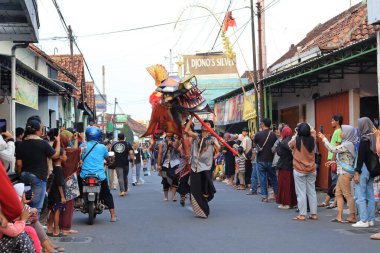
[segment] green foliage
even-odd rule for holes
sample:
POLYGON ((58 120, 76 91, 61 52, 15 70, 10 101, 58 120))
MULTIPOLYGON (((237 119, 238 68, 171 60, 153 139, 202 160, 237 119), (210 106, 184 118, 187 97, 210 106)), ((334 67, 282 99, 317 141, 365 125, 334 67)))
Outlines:
POLYGON ((133 132, 129 126, 127 126, 129 125, 125 123, 123 126, 122 132, 124 133, 126 140, 127 141, 130 143, 133 143, 134 139, 133 132))

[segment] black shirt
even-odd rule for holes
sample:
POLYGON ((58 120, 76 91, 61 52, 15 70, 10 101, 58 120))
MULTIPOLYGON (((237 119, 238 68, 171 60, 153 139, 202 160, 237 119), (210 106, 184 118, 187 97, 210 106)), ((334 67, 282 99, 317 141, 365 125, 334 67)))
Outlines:
POLYGON ((16 159, 22 161, 22 171, 29 172, 35 175, 39 178, 43 180, 47 180, 48 169, 47 158, 51 157, 55 154, 55 150, 51 147, 49 143, 43 140, 24 140, 17 146, 16 153, 16 159))
POLYGON ((370 148, 370 141, 367 139, 361 139, 359 145, 357 157, 357 161, 355 171, 359 172, 361 175, 363 163, 364 164, 365 164, 368 169, 370 163, 369 162, 372 154, 370 153, 373 153, 370 148))
POLYGON ((292 151, 289 146, 288 144, 291 139, 291 137, 287 137, 289 138, 286 138, 280 142, 276 149, 276 151, 279 156, 279 160, 277 164, 277 167, 280 169, 289 170, 293 170, 293 158, 292 151))
POLYGON ((62 187, 64 192, 65 181, 64 180, 63 168, 60 166, 54 166, 53 169, 53 179, 49 194, 48 196, 49 204, 52 205, 56 204, 61 202, 61 196, 59 191, 59 187, 62 187))
POLYGON ((119 141, 112 146, 111 151, 114 151, 115 153, 115 167, 125 167, 129 166, 129 163, 128 158, 130 150, 132 150, 132 147, 130 143, 125 141, 119 141))
POLYGON ((256 145, 259 145, 262 149, 262 151, 257 154, 257 162, 273 162, 274 154, 272 151, 272 148, 277 139, 276 135, 268 129, 261 131, 256 134, 253 141, 256 145), (268 140, 266 142, 267 136, 268 140), (269 134, 269 138, 268 135, 268 133, 269 134))
POLYGON ((141 163, 141 158, 143 155, 142 149, 140 148, 136 149, 137 150, 133 149, 133 150, 135 158, 135 163, 137 164, 141 163))

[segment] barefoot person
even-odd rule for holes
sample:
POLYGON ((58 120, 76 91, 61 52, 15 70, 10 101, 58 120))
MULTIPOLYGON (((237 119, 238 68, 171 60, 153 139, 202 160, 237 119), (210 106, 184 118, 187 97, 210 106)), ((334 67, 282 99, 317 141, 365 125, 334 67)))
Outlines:
POLYGON ((162 178, 162 182, 164 193, 164 200, 168 202, 168 192, 170 188, 172 195, 172 201, 176 201, 176 193, 178 186, 178 179, 175 173, 176 170, 180 164, 180 155, 179 151, 180 141, 171 133, 167 133, 164 139, 161 143, 159 147, 158 156, 158 170, 161 174, 162 178))
MULTIPOLYGON (((188 136, 193 138, 191 152, 190 186, 191 202, 194 214, 198 217, 207 218, 210 212, 208 202, 212 200, 216 191, 212 179, 212 173, 211 169, 214 158, 214 151, 217 155, 220 149, 217 139, 210 134, 205 127, 202 127, 202 131, 200 135, 190 130, 193 115, 185 128, 185 132, 188 136)), ((209 127, 213 128, 214 126, 213 122, 209 120, 204 121, 209 127)))

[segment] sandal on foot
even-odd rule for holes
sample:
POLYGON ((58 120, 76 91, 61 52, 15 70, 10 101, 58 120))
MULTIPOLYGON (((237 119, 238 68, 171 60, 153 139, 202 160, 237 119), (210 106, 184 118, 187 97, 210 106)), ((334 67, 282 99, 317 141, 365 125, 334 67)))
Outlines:
POLYGON ((317 207, 326 207, 329 205, 324 202, 322 202, 322 203, 317 205, 317 207))
POLYGON ((330 205, 325 208, 327 209, 333 209, 337 207, 337 205, 330 205))
POLYGON ((314 220, 318 220, 318 217, 316 216, 311 215, 307 217, 309 218, 307 219, 314 220))
POLYGON ((297 221, 305 221, 306 219, 306 218, 299 215, 300 216, 297 216, 293 218, 292 219, 292 220, 297 221))
POLYGON ((344 223, 349 223, 347 221, 343 221, 339 220, 336 218, 335 218, 331 220, 331 222, 344 223))

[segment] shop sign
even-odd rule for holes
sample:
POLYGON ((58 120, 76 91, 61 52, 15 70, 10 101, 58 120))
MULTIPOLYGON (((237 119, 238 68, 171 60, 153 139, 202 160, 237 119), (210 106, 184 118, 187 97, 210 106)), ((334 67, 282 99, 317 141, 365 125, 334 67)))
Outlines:
POLYGON ((99 94, 95 94, 95 99, 96 111, 99 112, 106 112, 107 108, 106 101, 106 96, 105 94, 101 95, 99 94))
POLYGON ((116 122, 127 122, 128 120, 128 116, 124 114, 119 114, 117 115, 116 116, 116 122))
POLYGON ((205 54, 203 55, 183 55, 184 66, 186 75, 199 75, 222 74, 229 74, 236 73, 236 67, 235 65, 236 59, 231 60, 224 54, 205 54))
POLYGON ((27 106, 36 110, 38 110, 38 86, 33 83, 30 81, 22 77, 17 75, 16 78, 16 86, 15 84, 16 92, 16 102, 23 105, 27 106))

